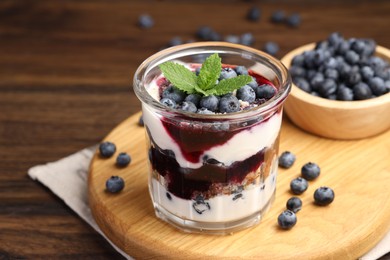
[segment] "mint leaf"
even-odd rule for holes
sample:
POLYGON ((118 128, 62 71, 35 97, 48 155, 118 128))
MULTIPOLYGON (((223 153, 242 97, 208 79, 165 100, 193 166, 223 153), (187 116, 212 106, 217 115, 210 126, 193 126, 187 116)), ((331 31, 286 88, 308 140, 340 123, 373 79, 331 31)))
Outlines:
POLYGON ((181 90, 186 92, 189 94, 194 93, 197 86, 197 78, 196 74, 188 69, 184 66, 180 64, 172 62, 166 62, 164 63, 159 65, 159 67, 163 73, 166 78, 176 87, 181 90))
POLYGON ((214 94, 215 95, 223 95, 231 92, 251 82, 252 80, 251 76, 245 75, 239 75, 239 76, 227 79, 222 80, 216 85, 214 89, 211 89, 206 91, 208 95, 214 94))
POLYGON ((221 58, 219 57, 217 53, 215 53, 207 58, 202 65, 202 66, 200 70, 197 82, 198 85, 200 89, 207 90, 213 88, 220 75, 222 66, 221 62, 221 58))

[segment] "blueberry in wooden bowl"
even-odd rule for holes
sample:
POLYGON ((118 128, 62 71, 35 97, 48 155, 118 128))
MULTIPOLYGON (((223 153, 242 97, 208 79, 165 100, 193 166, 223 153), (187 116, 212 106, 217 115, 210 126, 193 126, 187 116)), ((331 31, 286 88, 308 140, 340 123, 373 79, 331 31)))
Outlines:
POLYGON ((291 93, 285 104, 285 112, 292 122, 307 132, 324 137, 334 139, 362 139, 382 133, 390 129, 390 50, 384 47, 376 45, 375 41, 371 39, 344 38, 338 33, 332 33, 325 40, 305 45, 293 50, 284 56, 281 61, 289 69, 293 82, 291 93))

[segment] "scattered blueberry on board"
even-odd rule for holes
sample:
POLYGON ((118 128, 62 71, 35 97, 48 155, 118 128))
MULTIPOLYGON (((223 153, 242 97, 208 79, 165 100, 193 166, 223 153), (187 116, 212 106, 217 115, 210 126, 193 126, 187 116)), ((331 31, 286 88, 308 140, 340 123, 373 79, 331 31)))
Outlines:
POLYGON ((271 22, 276 23, 281 23, 285 21, 285 15, 284 11, 280 10, 276 10, 278 11, 274 11, 271 16, 271 22))
POLYGON ((150 15, 146 14, 143 14, 138 17, 138 23, 139 27, 146 29, 153 27, 154 23, 154 21, 152 17, 150 15))
POLYGON ((108 142, 104 142, 99 145, 99 150, 101 157, 106 158, 110 158, 116 151, 116 147, 114 143, 110 142, 106 141, 108 142))
POLYGON ((257 7, 252 7, 248 10, 247 15, 247 19, 250 21, 257 21, 259 20, 261 16, 261 12, 259 8, 257 7))
POLYGON ((289 210, 284 210, 278 217, 278 226, 279 224, 280 228, 285 229, 287 230, 292 228, 297 223, 297 219, 296 215, 293 211, 289 210))
POLYGON ((121 177, 117 176, 111 176, 106 182, 106 190, 112 193, 117 193, 124 189, 125 184, 124 180, 121 177))
POLYGON ((139 118, 138 123, 139 126, 143 127, 144 125, 143 115, 142 114, 139 118))
POLYGON ((291 192, 297 195, 301 194, 306 191, 308 187, 308 183, 305 179, 301 177, 297 177, 290 182, 290 186, 291 192))
POLYGON ((301 17, 298 13, 294 13, 287 17, 286 21, 287 25, 289 25, 291 27, 299 27, 299 26, 301 23, 301 17))
POLYGON ((286 208, 289 210, 294 211, 292 212, 297 213, 300 209, 301 211, 302 206, 302 202, 300 198, 296 197, 292 197, 287 201, 286 206, 286 208))
POLYGON ((329 99, 344 101, 363 100, 374 98, 385 94, 390 91, 390 64, 382 58, 375 56, 376 43, 373 39, 345 38, 340 34, 335 32, 329 35, 328 38, 317 43, 314 50, 308 50, 293 57, 289 71, 296 86, 313 95, 329 99))
POLYGON ((279 49, 279 45, 277 43, 273 42, 266 42, 265 46, 264 44, 264 48, 263 50, 267 53, 274 56, 278 53, 279 49))
POLYGON ((324 206, 328 205, 334 201, 335 195, 334 190, 328 187, 324 186, 315 190, 314 195, 314 200, 316 204, 320 206, 324 206))
POLYGON ((120 152, 122 153, 119 153, 116 159, 116 165, 119 167, 126 167, 131 161, 131 156, 124 152, 120 152))
POLYGON ((309 162, 302 166, 301 170, 301 174, 303 178, 309 181, 316 179, 320 174, 320 168, 317 164, 312 162, 309 162))
POLYGON ((289 151, 284 151, 279 157, 278 163, 280 167, 285 168, 290 168, 294 163, 296 159, 296 156, 292 153, 289 151))
MULTIPOLYGON (((290 183, 290 191, 294 194, 299 195, 305 192, 308 188, 308 182, 315 179, 319 177, 320 173, 320 168, 317 163, 309 162, 302 166, 301 171, 301 177, 294 178, 290 183)), ((283 211, 278 217, 278 223, 281 229, 290 229, 296 224, 297 220, 296 213, 302 209, 302 200, 298 197, 294 196, 287 200, 286 205, 287 210, 283 211)), ((324 206, 328 205, 333 202, 335 197, 334 192, 330 187, 323 186, 315 190, 314 195, 314 203, 320 206, 324 206)), ((284 151, 279 157, 279 166, 285 168, 290 168, 294 163, 296 158, 294 154, 288 151, 284 151)), ((293 62, 297 63, 304 62, 299 57, 293 62)))

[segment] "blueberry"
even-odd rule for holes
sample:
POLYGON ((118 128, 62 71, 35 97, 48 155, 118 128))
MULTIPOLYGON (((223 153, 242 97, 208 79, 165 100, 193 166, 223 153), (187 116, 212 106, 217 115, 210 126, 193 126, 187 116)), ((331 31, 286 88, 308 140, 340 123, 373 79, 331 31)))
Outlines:
POLYGON ((208 210, 211 210, 211 208, 208 202, 205 201, 202 195, 198 195, 194 200, 193 205, 192 205, 194 209, 198 214, 202 214, 204 212, 208 210))
POLYGON ((180 109, 184 111, 189 112, 195 113, 197 112, 197 108, 195 104, 189 101, 185 101, 183 102, 182 102, 179 108, 180 109))
POLYGON ((221 41, 221 37, 222 38, 220 34, 215 31, 211 31, 209 35, 209 36, 208 40, 211 41, 221 41))
POLYGON ((376 76, 384 80, 386 80, 390 79, 390 68, 386 68, 384 69, 376 69, 375 72, 375 76, 376 76))
POLYGON ((172 38, 168 43, 168 47, 176 46, 182 44, 183 42, 181 38, 177 36, 177 37, 172 38))
POLYGON ((315 163, 309 162, 302 166, 301 170, 301 174, 303 178, 309 181, 312 180, 316 179, 320 174, 320 167, 315 163))
POLYGON ((363 82, 360 82, 354 86, 353 89, 354 99, 357 100, 363 100, 368 99, 372 97, 372 92, 370 88, 367 84, 363 82))
POLYGON ((201 97, 199 94, 190 94, 183 100, 191 102, 194 104, 195 104, 196 107, 198 107, 200 103, 201 97))
POLYGON ((321 97, 328 98, 333 94, 335 94, 337 89, 337 85, 335 81, 331 79, 325 79, 322 84, 319 85, 317 89, 317 91, 320 95, 321 97))
POLYGON ((310 84, 313 90, 317 90, 323 83, 325 79, 323 74, 319 72, 317 72, 313 77, 310 82, 310 84))
POLYGON ((291 62, 291 65, 298 66, 300 67, 304 66, 305 62, 305 55, 301 54, 299 55, 294 56, 291 62))
POLYGON ((299 26, 301 22, 301 18, 299 14, 295 13, 296 14, 293 14, 288 17, 287 18, 286 23, 287 21, 287 25, 289 25, 291 27, 297 27, 299 26))
POLYGON ((287 209, 296 213, 300 210, 301 210, 302 206, 302 202, 300 198, 296 197, 292 197, 287 201, 286 205, 287 209))
POLYGON ((234 35, 228 34, 230 35, 226 35, 224 38, 224 41, 236 44, 240 43, 240 37, 236 35, 234 35))
POLYGON ((184 92, 177 88, 172 85, 169 85, 162 93, 162 98, 167 98, 172 100, 178 103, 182 102, 185 98, 186 96, 185 92, 184 92))
POLYGON ((344 40, 340 42, 336 49, 336 53, 341 55, 345 55, 346 53, 350 48, 350 44, 348 43, 349 42, 344 40))
POLYGON ((330 45, 336 47, 340 45, 343 40, 343 38, 340 33, 336 32, 331 33, 328 37, 327 42, 329 42, 330 45))
POLYGON ((296 159, 295 155, 289 151, 285 151, 279 156, 278 163, 280 167, 285 168, 290 168, 294 163, 296 159))
POLYGON ((343 56, 339 55, 335 56, 334 56, 337 62, 337 68, 335 69, 338 69, 339 68, 341 63, 345 63, 345 60, 343 56))
POLYGON ((337 81, 339 76, 338 70, 329 68, 324 71, 324 76, 329 79, 331 79, 337 81))
POLYGON ((106 182, 106 187, 107 191, 111 192, 112 193, 117 193, 124 189, 125 184, 124 181, 121 177, 117 176, 111 176, 106 182))
POLYGON ((254 102, 256 98, 256 94, 254 90, 248 85, 246 85, 237 90, 237 91, 236 95, 239 100, 245 101, 250 103, 254 102))
POLYGON ((138 125, 143 127, 144 125, 143 115, 142 114, 139 118, 138 123, 138 125))
POLYGON ((311 92, 311 89, 310 85, 306 79, 301 77, 297 77, 293 79, 294 84, 301 89, 306 92, 309 93, 311 92))
POLYGON ((362 55, 366 57, 370 57, 371 56, 375 53, 376 47, 376 42, 374 40, 370 39, 363 39, 363 40, 365 43, 365 47, 364 51, 362 55))
POLYGON ((147 29, 153 27, 154 23, 154 21, 152 17, 150 15, 146 14, 143 14, 138 17, 138 25, 142 28, 143 28, 147 29))
POLYGON ((306 72, 306 79, 309 81, 311 81, 313 77, 317 74, 317 71, 313 69, 307 69, 306 72))
POLYGON ((345 77, 344 81, 349 87, 353 86, 361 82, 361 73, 360 75, 359 71, 354 71, 352 68, 351 70, 347 76, 345 77))
POLYGON ((305 191, 306 191, 308 187, 308 183, 307 180, 301 177, 298 177, 294 179, 290 182, 290 188, 292 192, 293 193, 297 195, 301 194, 305 191))
POLYGON ((376 77, 372 77, 368 82, 368 84, 371 90, 374 95, 379 96, 386 93, 387 92, 387 88, 385 84, 385 82, 382 78, 376 77))
POLYGON ((196 77, 197 75, 198 77, 201 69, 201 67, 197 67, 195 70, 196 77))
POLYGON ((210 40, 210 35, 212 34, 213 30, 213 29, 208 26, 202 26, 200 27, 199 27, 196 33, 196 36, 202 40, 210 40))
POLYGON ((348 50, 345 54, 345 61, 352 65, 357 64, 357 63, 360 59, 360 57, 356 52, 352 50, 348 50))
POLYGON ((112 156, 116 151, 116 147, 114 143, 110 142, 106 141, 108 142, 104 142, 99 145, 99 151, 101 156, 105 158, 108 158, 112 156))
POLYGON ((338 66, 338 71, 340 79, 344 79, 344 81, 347 77, 348 79, 349 74, 351 71, 351 67, 348 63, 344 62, 345 63, 339 63, 338 66))
POLYGON ((248 71, 245 66, 237 66, 235 69, 237 75, 248 75, 248 71))
POLYGON ((362 77, 365 81, 369 81, 370 79, 374 77, 374 71, 371 67, 367 66, 363 66, 362 68, 361 66, 360 73, 362 77))
POLYGON ((366 48, 366 44, 364 40, 354 39, 350 44, 350 49, 357 53, 357 54, 361 56, 365 56, 366 52, 365 50, 366 48))
POLYGON ((327 58, 325 59, 327 60, 325 60, 323 65, 325 69, 336 69, 338 67, 338 63, 336 59, 337 58, 331 57, 327 58))
POLYGON ((306 67, 308 69, 312 69, 316 67, 316 55, 315 51, 311 50, 312 51, 306 51, 303 53, 304 57, 305 68, 306 67))
POLYGON ((227 79, 235 77, 237 77, 237 74, 234 69, 227 67, 228 68, 223 68, 221 71, 220 75, 219 80, 227 79))
POLYGON ((247 15, 247 19, 251 21, 258 21, 260 19, 261 13, 259 8, 255 7, 252 7, 248 10, 247 15))
POLYGON ((120 167, 124 167, 128 165, 131 161, 131 157, 126 153, 122 152, 123 153, 119 153, 116 159, 116 165, 120 167))
POLYGON ((338 87, 336 94, 336 98, 337 100, 348 101, 352 101, 354 97, 353 98, 353 93, 352 89, 351 89, 347 87, 343 84, 340 84, 338 87))
POLYGON ((248 32, 249 33, 245 33, 240 36, 240 42, 238 43, 245 45, 250 46, 255 42, 255 38, 254 38, 253 34, 248 32))
POLYGON ((264 46, 263 50, 267 53, 274 56, 275 55, 278 53, 279 49, 279 45, 277 43, 273 42, 266 42, 266 44, 264 46))
POLYGON ((306 73, 306 70, 304 68, 299 66, 294 65, 290 67, 289 70, 290 73, 293 78, 296 77, 305 77, 306 73))
POLYGON ((276 10, 278 11, 274 11, 271 16, 271 21, 274 23, 280 23, 284 22, 285 18, 285 14, 284 11, 280 10, 276 10))
POLYGON ((170 108, 176 108, 176 102, 168 98, 162 98, 160 101, 160 103, 170 108))
POLYGON ((376 56, 373 56, 368 59, 368 65, 375 70, 380 69, 382 69, 389 65, 388 64, 388 63, 381 58, 376 56))
POLYGON ((264 84, 262 85, 261 85, 256 88, 255 87, 256 97, 259 99, 266 99, 266 100, 270 99, 275 95, 276 91, 274 87, 268 84, 264 84))
POLYGON ((335 68, 336 66, 335 60, 327 50, 326 50, 319 49, 314 51, 313 62, 316 67, 324 66, 326 68, 335 68))
POLYGON ((278 217, 278 225, 283 229, 291 229, 296 224, 297 220, 296 214, 292 211, 288 210, 284 210, 278 217))
POLYGON ((234 96, 229 94, 222 97, 219 103, 219 109, 221 113, 229 113, 236 112, 240 110, 240 105, 239 100, 234 96))
POLYGON ((211 111, 206 108, 203 107, 197 110, 198 115, 199 114, 215 114, 215 113, 211 111))
POLYGON ((334 191, 331 188, 324 186, 315 190, 314 195, 314 199, 316 204, 321 206, 325 206, 333 202, 333 201, 335 197, 334 191))
POLYGON ((252 81, 247 84, 248 85, 254 89, 255 91, 255 89, 258 85, 258 84, 255 78, 253 77, 252 76, 252 81))
POLYGON ((205 96, 201 98, 200 103, 200 107, 202 107, 208 109, 208 110, 213 112, 217 111, 219 103, 219 102, 218 98, 214 95, 208 95, 210 96, 205 96))

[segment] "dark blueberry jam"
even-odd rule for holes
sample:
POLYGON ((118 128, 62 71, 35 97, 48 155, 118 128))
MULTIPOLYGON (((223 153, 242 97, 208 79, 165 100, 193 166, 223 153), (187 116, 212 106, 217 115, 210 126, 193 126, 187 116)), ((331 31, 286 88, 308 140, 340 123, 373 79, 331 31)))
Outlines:
POLYGON ((177 162, 173 152, 169 150, 163 150, 156 146, 152 143, 149 153, 149 158, 152 168, 165 178, 168 184, 167 189, 176 196, 185 199, 193 199, 195 193, 208 192, 212 184, 220 184, 224 186, 231 184, 235 184, 239 185, 245 178, 250 173, 258 170, 264 160, 264 150, 262 150, 242 161, 237 161, 229 166, 226 166, 213 159, 206 159, 201 167, 196 169, 186 168, 181 167, 177 162))

